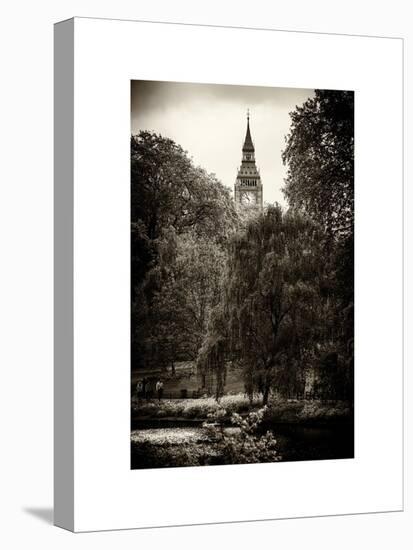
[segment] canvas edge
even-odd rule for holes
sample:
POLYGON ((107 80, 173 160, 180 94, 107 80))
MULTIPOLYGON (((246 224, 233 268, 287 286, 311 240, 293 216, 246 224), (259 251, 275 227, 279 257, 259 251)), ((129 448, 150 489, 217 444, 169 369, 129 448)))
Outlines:
POLYGON ((53 524, 74 532, 74 356, 73 269, 74 175, 74 19, 54 24, 54 519, 53 524))

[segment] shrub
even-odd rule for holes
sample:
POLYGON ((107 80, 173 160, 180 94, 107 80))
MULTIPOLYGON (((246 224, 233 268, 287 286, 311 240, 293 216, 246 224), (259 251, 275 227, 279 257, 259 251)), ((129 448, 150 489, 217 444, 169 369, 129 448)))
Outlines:
MULTIPOLYGON (((140 416, 161 417, 181 417, 190 419, 197 418, 206 419, 208 415, 216 411, 221 408, 225 408, 229 417, 233 412, 242 413, 251 410, 251 404, 249 400, 240 393, 235 395, 227 395, 222 397, 218 403, 214 397, 206 397, 195 399, 177 399, 173 400, 165 399, 160 402, 156 401, 140 402, 132 401, 132 405, 134 413, 140 416)), ((254 400, 252 407, 258 407, 258 400, 254 400)))
POLYGON ((347 401, 337 401, 330 403, 324 403, 318 400, 306 401, 280 400, 278 401, 273 401, 267 409, 264 416, 263 425, 270 426, 279 423, 295 423, 318 422, 325 423, 329 422, 346 421, 352 418, 352 407, 347 401))
POLYGON ((273 462, 281 460, 281 456, 277 454, 277 442, 272 433, 268 431, 262 435, 257 434, 258 428, 263 419, 266 409, 265 407, 250 413, 244 418, 237 413, 232 413, 231 418, 231 423, 236 429, 231 429, 225 428, 224 423, 228 414, 226 409, 220 407, 213 413, 209 415, 209 421, 204 423, 204 427, 207 431, 209 437, 212 442, 216 457, 212 462, 223 464, 239 464, 252 463, 273 462))

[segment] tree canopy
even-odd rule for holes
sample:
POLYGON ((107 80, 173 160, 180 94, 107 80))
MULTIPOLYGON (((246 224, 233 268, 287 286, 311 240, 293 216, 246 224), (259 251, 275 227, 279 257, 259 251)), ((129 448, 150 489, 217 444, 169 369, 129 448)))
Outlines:
POLYGON ((328 235, 341 236, 353 231, 354 215, 354 91, 315 90, 315 95, 299 106, 291 114, 291 126, 282 156, 284 162, 288 167, 287 177, 285 182, 284 193, 290 207, 302 209, 324 227, 328 235))
POLYGON ((282 156, 284 162, 287 166, 287 177, 285 181, 284 192, 290 207, 303 212, 321 226, 323 230, 322 238, 325 254, 325 265, 326 275, 322 297, 324 304, 332 314, 333 318, 329 349, 330 357, 336 356, 335 362, 343 367, 347 387, 352 387, 354 352, 354 91, 315 90, 315 95, 291 113, 291 126, 282 156))
POLYGON ((195 166, 184 150, 171 140, 150 132, 141 132, 131 138, 131 249, 132 339, 132 359, 134 366, 139 364, 165 366, 172 363, 178 357, 193 359, 206 325, 211 305, 214 301, 222 262, 223 247, 238 224, 238 218, 228 190, 212 175, 195 166))

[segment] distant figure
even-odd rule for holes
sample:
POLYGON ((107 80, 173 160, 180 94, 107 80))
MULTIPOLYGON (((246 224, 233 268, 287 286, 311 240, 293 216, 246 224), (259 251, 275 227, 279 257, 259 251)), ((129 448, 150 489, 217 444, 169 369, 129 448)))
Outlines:
POLYGON ((163 394, 163 384, 162 380, 158 380, 156 384, 156 390, 158 397, 159 402, 162 398, 163 394))
POLYGON ((143 382, 142 380, 138 380, 136 387, 136 391, 138 399, 141 399, 143 396, 144 387, 143 382))
POLYGON ((145 384, 144 385, 144 394, 146 398, 146 400, 149 400, 151 397, 151 385, 150 380, 147 380, 145 384))

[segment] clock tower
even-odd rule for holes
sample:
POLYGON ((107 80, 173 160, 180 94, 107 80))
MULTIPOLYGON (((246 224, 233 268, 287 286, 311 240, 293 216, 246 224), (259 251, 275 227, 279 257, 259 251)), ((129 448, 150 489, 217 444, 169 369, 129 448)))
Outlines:
POLYGON ((263 193, 261 179, 259 171, 256 166, 255 159, 255 150, 250 131, 249 118, 249 109, 247 112, 247 128, 246 135, 242 151, 242 161, 238 171, 236 181, 234 187, 234 197, 236 208, 251 212, 261 212, 263 207, 263 193))

